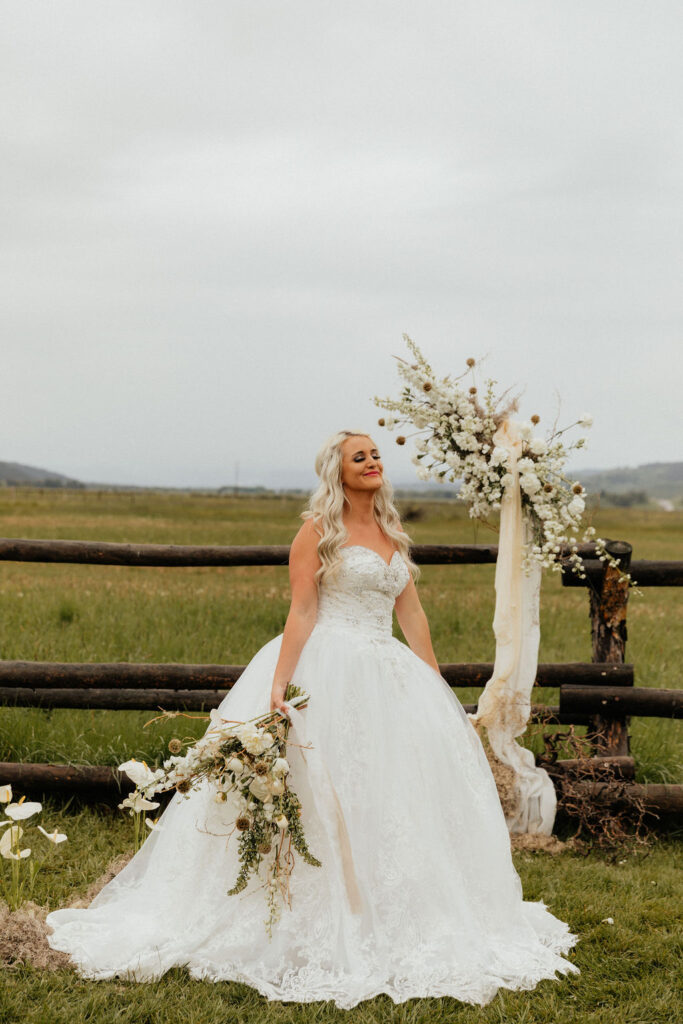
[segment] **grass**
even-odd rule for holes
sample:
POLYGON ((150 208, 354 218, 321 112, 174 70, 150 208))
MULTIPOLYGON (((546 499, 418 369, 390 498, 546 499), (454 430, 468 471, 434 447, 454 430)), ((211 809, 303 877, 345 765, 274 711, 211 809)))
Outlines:
MULTIPOLYGON (((0 1022, 202 1022, 297 1022, 443 1021, 530 1024, 577 1022, 643 1024, 678 1021, 676 981, 681 947, 674 914, 680 845, 671 831, 646 851, 610 856, 514 854, 527 899, 542 899, 582 937, 572 956, 583 974, 541 984, 531 993, 501 992, 487 1008, 469 1007, 452 1000, 415 1000, 397 1007, 383 996, 343 1013, 325 1004, 270 1004, 244 985, 193 982, 180 969, 149 985, 83 981, 67 970, 48 974, 25 967, 6 972, 0 995, 0 1022)), ((287 568, 183 569, 102 567, 3 563, 0 575, 0 658, 65 661, 157 661, 245 663, 283 627, 289 600, 287 568)), ((299 525, 300 500, 6 489, 0 492, 2 535, 165 543, 288 543, 299 525)), ((1 708, 0 713, 0 760, 49 760, 116 764, 132 755, 153 761, 162 755, 174 724, 143 729, 152 713, 1 708)), ((493 566, 424 567, 419 591, 430 622, 435 651, 440 661, 492 661, 493 566)), ((83 892, 115 855, 131 847, 131 821, 107 806, 89 806, 49 798, 43 816, 45 825, 59 825, 70 837, 36 879, 35 900, 54 908, 75 892, 83 892)), ((651 588, 630 600, 627 658, 635 664, 637 686, 678 687, 683 644, 680 590, 651 588)), ((563 589, 556 575, 543 580, 540 661, 591 660, 587 594, 581 589, 563 589)), ((631 541, 635 558, 683 559, 683 514, 607 508, 596 515, 593 523, 602 535, 631 541)), ((683 758, 678 723, 636 718, 631 721, 632 746, 640 781, 680 781, 683 758)), ((458 504, 428 502, 421 520, 406 524, 415 542, 483 543, 496 537, 471 522, 458 504)), ((556 703, 556 690, 535 693, 534 700, 556 703)), ((476 699, 477 691, 457 691, 462 702, 476 699)), ((537 748, 540 731, 531 729, 527 743, 537 748)))

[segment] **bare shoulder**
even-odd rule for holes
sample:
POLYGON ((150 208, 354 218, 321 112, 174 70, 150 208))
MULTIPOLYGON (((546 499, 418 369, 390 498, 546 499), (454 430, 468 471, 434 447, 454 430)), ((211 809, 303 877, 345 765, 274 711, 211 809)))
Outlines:
POLYGON ((290 563, 294 561, 312 562, 319 563, 319 558, 317 551, 320 536, 315 527, 313 519, 307 519, 300 528, 292 541, 290 549, 290 563))

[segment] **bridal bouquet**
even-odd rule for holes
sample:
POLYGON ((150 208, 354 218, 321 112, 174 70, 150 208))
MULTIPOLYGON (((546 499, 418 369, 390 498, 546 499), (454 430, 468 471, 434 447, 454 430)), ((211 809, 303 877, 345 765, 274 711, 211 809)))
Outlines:
MULTIPOLYGON (((469 516, 485 521, 490 511, 500 509, 505 490, 515 482, 509 467, 510 451, 496 444, 494 436, 505 419, 517 409, 518 399, 504 401, 506 392, 496 398, 494 391, 497 382, 489 378, 481 398, 474 379, 475 358, 466 359, 467 368, 460 376, 438 379, 416 344, 407 335, 403 337, 414 358, 413 364, 399 358, 398 370, 405 383, 399 399, 374 397, 374 403, 392 414, 377 422, 390 430, 408 423, 415 425, 422 436, 415 442, 414 462, 419 479, 462 481, 457 497, 469 503, 469 516)), ((580 483, 567 477, 565 467, 569 452, 587 444, 584 436, 566 445, 561 436, 574 425, 589 428, 594 420, 586 412, 575 422, 542 438, 535 430, 540 419, 536 414, 518 426, 522 442, 522 454, 517 463, 523 513, 531 526, 532 540, 525 548, 523 568, 528 571, 533 560, 554 571, 562 571, 562 547, 569 548, 568 566, 583 579, 586 575, 576 546, 587 493, 580 483)), ((580 540, 594 542, 600 560, 618 568, 620 563, 606 549, 604 539, 595 536, 595 527, 587 526, 580 540)), ((632 584, 630 573, 620 573, 619 580, 632 584)), ((400 433, 395 440, 400 445, 406 444, 406 437, 400 433)))
MULTIPOLYGON (((289 722, 276 711, 242 722, 224 720, 213 709, 209 717, 212 723, 205 735, 188 748, 184 756, 179 756, 184 743, 173 738, 168 745, 172 755, 156 771, 133 759, 119 766, 135 784, 136 790, 118 806, 122 809, 128 808, 136 821, 136 837, 140 812, 159 806, 151 798, 158 793, 173 789, 185 796, 205 780, 214 785, 217 802, 228 802, 228 794, 233 793, 237 807, 233 830, 238 832, 240 869, 234 885, 227 893, 233 895, 245 889, 251 874, 258 875, 261 862, 267 860, 265 888, 269 914, 266 924, 268 936, 272 936, 272 926, 279 918, 283 900, 290 907, 289 878, 295 862, 292 848, 309 864, 321 867, 321 862, 310 853, 300 820, 301 803, 286 779, 291 769, 285 757, 289 722)), ((307 694, 290 684, 285 699, 294 707, 304 708, 309 698, 307 694)), ((178 712, 163 712, 162 718, 175 717, 178 712)), ((148 827, 155 828, 155 823, 147 820, 148 827)))

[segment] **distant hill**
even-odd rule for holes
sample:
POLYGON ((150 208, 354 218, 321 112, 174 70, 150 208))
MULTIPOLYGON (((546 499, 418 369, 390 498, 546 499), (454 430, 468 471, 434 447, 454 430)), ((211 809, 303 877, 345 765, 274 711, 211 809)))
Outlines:
MULTIPOLYGON (((620 467, 612 469, 571 469, 569 475, 571 479, 579 480, 585 487, 590 498, 603 504, 632 505, 646 505, 653 500, 662 506, 680 507, 683 502, 683 462, 643 464, 635 467, 620 467)), ((304 488, 302 480, 291 479, 288 486, 284 478, 270 481, 268 486, 261 485, 235 488, 230 486, 184 488, 179 486, 150 487, 89 482, 85 483, 52 471, 10 462, 0 462, 0 486, 28 486, 84 489, 198 491, 207 493, 228 494, 237 493, 254 495, 285 492, 307 494, 314 485, 312 481, 304 488)), ((415 480, 392 481, 397 497, 405 499, 455 499, 460 486, 460 481, 440 485, 433 481, 415 480)))
POLYGON ((652 498, 676 499, 683 498, 683 462, 670 462, 666 463, 649 463, 634 467, 623 467, 612 469, 589 469, 572 471, 571 475, 582 482, 589 493, 596 494, 602 491, 615 494, 623 494, 627 492, 644 491, 652 498))
POLYGON ((0 486, 31 486, 80 488, 84 486, 81 482, 58 473, 43 469, 10 462, 0 462, 0 486))

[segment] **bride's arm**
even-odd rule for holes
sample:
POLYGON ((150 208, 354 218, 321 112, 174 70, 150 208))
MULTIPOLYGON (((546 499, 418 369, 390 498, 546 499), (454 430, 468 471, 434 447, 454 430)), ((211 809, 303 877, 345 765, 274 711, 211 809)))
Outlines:
POLYGON ((398 622, 411 649, 417 655, 440 674, 439 666, 433 651, 430 631, 428 621, 419 599, 414 582, 412 578, 402 592, 396 599, 395 606, 398 622))
POLYGON ((285 624, 279 658, 275 670, 271 694, 271 710, 279 709, 283 711, 285 693, 303 648, 316 622, 318 601, 317 585, 314 576, 321 563, 317 551, 319 537, 314 528, 313 523, 309 518, 303 525, 294 539, 290 548, 289 569, 290 586, 292 595, 289 613, 285 624))

